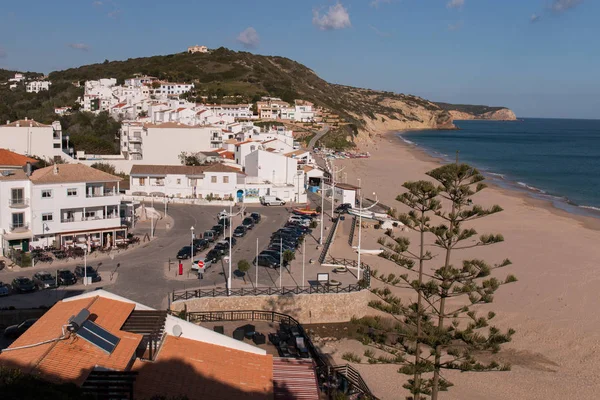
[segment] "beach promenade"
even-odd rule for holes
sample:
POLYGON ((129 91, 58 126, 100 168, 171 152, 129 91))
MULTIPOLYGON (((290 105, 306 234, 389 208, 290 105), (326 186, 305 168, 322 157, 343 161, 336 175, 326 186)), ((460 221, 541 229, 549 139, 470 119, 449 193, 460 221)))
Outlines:
MULTIPOLYGON (((514 264, 499 271, 501 275, 516 274, 518 282, 503 287, 498 291, 492 304, 477 309, 481 312, 492 310, 498 313, 493 323, 501 329, 514 328, 517 333, 498 355, 498 360, 512 365, 512 371, 481 374, 444 372, 444 376, 456 385, 441 397, 454 400, 549 399, 596 398, 600 387, 600 377, 597 372, 600 367, 600 315, 597 310, 600 299, 597 294, 600 283, 600 271, 598 267, 600 235, 600 220, 568 214, 543 201, 531 198, 524 194, 492 186, 475 196, 474 200, 484 206, 501 205, 505 211, 477 221, 471 225, 480 233, 502 233, 505 239, 504 243, 455 253, 452 262, 457 263, 466 258, 480 258, 495 264, 508 257, 514 264)), ((426 179, 425 172, 438 166, 439 162, 403 142, 393 134, 386 134, 359 150, 371 152, 371 159, 336 160, 334 165, 346 167, 347 183, 357 184, 360 177, 363 194, 370 196, 374 191, 382 202, 403 212, 408 210, 394 198, 403 191, 404 181, 426 179)), ((376 395, 384 399, 404 398, 404 393, 397 392, 407 377, 396 372, 398 367, 393 365, 358 365, 359 370, 376 395)), ((357 341, 344 340, 329 345, 329 351, 337 362, 343 353, 349 351, 362 355, 363 347, 357 341)), ((382 272, 399 272, 399 268, 390 262, 375 256, 363 256, 363 261, 382 272)), ((381 230, 363 229, 362 248, 378 249, 377 238, 384 234, 381 230)), ((337 241, 331 252, 336 257, 357 257, 348 245, 347 236, 337 241)), ((414 232, 395 232, 410 238, 416 244, 417 238, 414 232)), ((429 246, 435 256, 440 250, 429 246)), ((439 267, 442 260, 430 266, 439 267)), ((346 231, 340 228, 340 236, 346 231)))

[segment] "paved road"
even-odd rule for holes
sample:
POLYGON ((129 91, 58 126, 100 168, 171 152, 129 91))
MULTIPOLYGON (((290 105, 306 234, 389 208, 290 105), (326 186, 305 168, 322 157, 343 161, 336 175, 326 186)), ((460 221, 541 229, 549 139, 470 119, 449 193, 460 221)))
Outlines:
POLYGON ((317 133, 310 141, 308 145, 308 150, 311 151, 314 147, 317 141, 322 138, 325 134, 327 134, 330 128, 328 125, 324 125, 322 129, 319 131, 317 133))

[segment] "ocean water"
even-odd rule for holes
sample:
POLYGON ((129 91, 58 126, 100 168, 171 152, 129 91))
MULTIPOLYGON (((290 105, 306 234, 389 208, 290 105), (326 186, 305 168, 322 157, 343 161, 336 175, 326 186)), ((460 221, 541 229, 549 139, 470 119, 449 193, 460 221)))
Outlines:
POLYGON ((532 119, 524 119, 517 121, 506 122, 496 121, 454 121, 461 130, 449 131, 424 131, 404 132, 399 135, 404 141, 422 148, 431 155, 454 161, 458 150, 460 160, 476 167, 498 185, 524 191, 535 197, 550 200, 557 207, 575 213, 600 217, 600 120, 532 119))

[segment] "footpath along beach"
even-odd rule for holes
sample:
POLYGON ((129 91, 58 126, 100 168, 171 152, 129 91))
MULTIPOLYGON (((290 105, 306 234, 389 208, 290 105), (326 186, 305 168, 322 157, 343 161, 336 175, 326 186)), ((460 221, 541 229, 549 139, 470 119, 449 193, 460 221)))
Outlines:
MULTIPOLYGON (((456 385, 441 397, 454 400, 487 399, 597 399, 600 389, 600 317, 598 310, 600 303, 600 219, 569 214, 545 202, 514 191, 491 186, 473 198, 477 203, 487 206, 499 204, 505 211, 477 221, 471 225, 480 233, 502 233, 505 239, 503 243, 488 247, 480 247, 464 252, 455 252, 453 262, 468 258, 480 258, 495 264, 508 257, 514 264, 499 271, 499 276, 516 274, 518 282, 502 287, 496 294, 494 303, 477 309, 482 312, 493 310, 497 313, 494 323, 501 329, 514 328, 516 332, 511 343, 504 346, 498 357, 499 361, 512 364, 511 372, 465 373, 446 372, 444 376, 456 385)), ((362 193, 370 199, 375 191, 380 201, 403 212, 408 210, 394 198, 403 191, 402 182, 427 178, 425 172, 439 166, 440 162, 401 140, 393 133, 388 133, 359 148, 372 154, 370 159, 335 160, 335 165, 345 167, 347 183, 356 184, 361 179, 362 193)), ((395 365, 358 365, 357 367, 376 395, 384 399, 403 399, 407 393, 401 388, 406 376, 397 373, 395 365)), ((357 341, 344 340, 328 346, 333 358, 340 363, 342 353, 351 350, 362 356, 362 347, 357 341)), ((382 272, 399 272, 399 267, 375 256, 364 256, 362 260, 382 272)), ((381 248, 375 241, 384 233, 379 230, 363 229, 363 249, 381 248)), ((331 250, 335 257, 357 257, 340 238, 331 250)), ((416 234, 409 232, 396 232, 408 237, 416 244, 416 234)), ((430 247, 435 255, 440 249, 430 247)))

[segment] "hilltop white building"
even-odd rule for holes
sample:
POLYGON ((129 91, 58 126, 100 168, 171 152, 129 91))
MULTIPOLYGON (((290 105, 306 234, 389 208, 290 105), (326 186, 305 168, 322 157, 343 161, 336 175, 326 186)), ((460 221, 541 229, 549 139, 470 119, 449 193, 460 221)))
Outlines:
POLYGON ((35 80, 37 81, 32 81, 27 83, 26 86, 26 91, 29 93, 38 93, 41 91, 45 91, 49 90, 51 83, 50 81, 39 81, 35 80))
POLYGON ((192 46, 188 47, 188 53, 207 53, 208 51, 208 50, 207 46, 203 46, 195 45, 196 46, 192 46))

